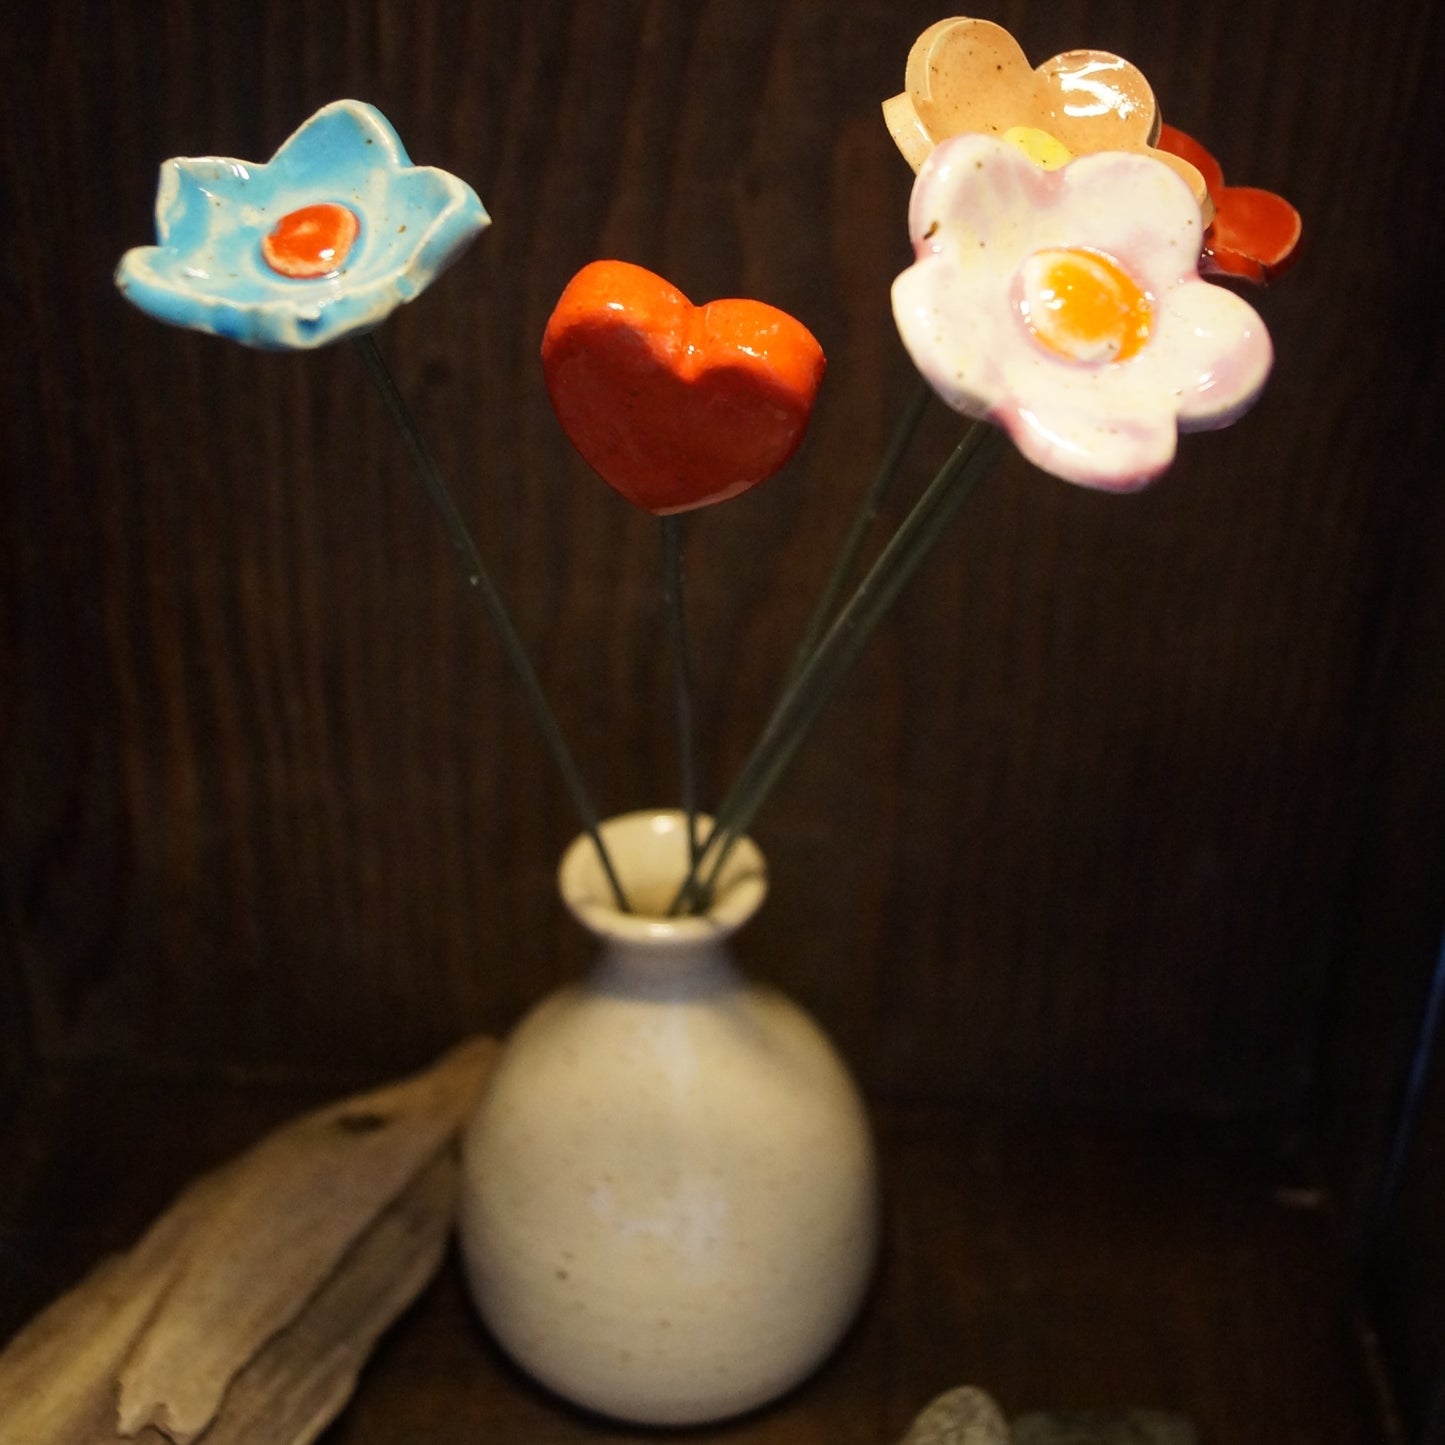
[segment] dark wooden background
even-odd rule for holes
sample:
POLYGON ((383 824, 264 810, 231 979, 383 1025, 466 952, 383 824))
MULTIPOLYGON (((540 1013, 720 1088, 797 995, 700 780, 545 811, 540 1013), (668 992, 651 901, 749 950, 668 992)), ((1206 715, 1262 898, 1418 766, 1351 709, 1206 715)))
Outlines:
MULTIPOLYGON (((707 791, 715 796, 758 727, 868 471, 914 381, 890 320, 888 284, 910 258, 904 217, 911 176, 878 116, 918 32, 943 12, 919 0, 544 0, 540 3, 57 3, 9 18, 0 50, 0 372, 5 494, 0 529, 0 1059, 10 1090, 55 1070, 185 1080, 370 1078, 419 1063, 466 1030, 501 1030, 588 954, 554 899, 552 869, 575 824, 483 619, 473 609, 352 348, 278 357, 163 328, 122 303, 109 278, 124 248, 151 240, 156 167, 176 153, 264 158, 319 104, 353 94, 387 113, 414 157, 472 181, 495 220, 471 253, 379 336, 508 598, 604 812, 676 797, 654 523, 616 498, 571 454, 546 405, 535 354, 549 308, 575 269, 604 254, 658 268, 696 300, 747 294, 790 309, 819 335, 831 364, 811 435, 791 470, 743 499, 688 519, 686 541, 707 791)), ((836 1036, 873 1100, 1246 1118, 1310 1139, 1346 1225, 1368 1248, 1398 1104, 1445 915, 1445 495, 1440 483, 1440 14, 1431 2, 989 4, 1036 61, 1078 44, 1113 49, 1141 65, 1171 120, 1210 143, 1230 179, 1286 192, 1304 213, 1307 247, 1295 273, 1255 300, 1275 336, 1277 371, 1256 410, 1229 432, 1186 438, 1172 473, 1133 499, 1089 494, 1010 462, 982 489, 878 640, 755 829, 774 873, 771 901, 740 942, 745 964, 803 1000, 836 1036)), ((1440 1251, 1428 1210, 1394 1216, 1393 1283, 1433 1259, 1435 1291, 1410 1333, 1419 1397, 1440 1362, 1440 1251)), ((935 405, 912 452, 902 502, 951 447, 959 421, 935 405)), ((1407 1197, 1439 1201, 1439 1192, 1416 1152, 1407 1197)))

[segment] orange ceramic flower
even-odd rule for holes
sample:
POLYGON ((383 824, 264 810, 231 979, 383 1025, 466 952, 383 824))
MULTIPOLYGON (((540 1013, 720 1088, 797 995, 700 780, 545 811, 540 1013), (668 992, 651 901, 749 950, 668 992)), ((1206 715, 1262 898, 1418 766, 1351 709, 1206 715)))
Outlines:
POLYGON ((564 291, 548 323, 541 348, 546 385, 559 421, 580 453, 612 487, 633 503, 657 515, 679 512, 736 496, 781 469, 801 442, 825 367, 823 352, 810 332, 786 312, 753 300, 721 300, 697 307, 659 275, 623 261, 597 261, 581 269, 564 291))
POLYGON ((1208 221, 1210 201, 1204 178, 1189 160, 1154 149, 1160 123, 1153 92, 1139 69, 1106 51, 1072 50, 1031 68, 1020 46, 1006 29, 986 20, 957 17, 936 22, 918 38, 908 56, 904 92, 883 103, 885 121, 899 148, 916 171, 939 141, 968 132, 1007 138, 1010 131, 1042 132, 1074 156, 1121 150, 1148 154, 1170 166, 1187 181, 1208 221))
POLYGON ((1167 124, 1161 127, 1159 147, 1188 161, 1203 174, 1214 208, 1214 220, 1205 234, 1200 266, 1203 271, 1240 277, 1263 285, 1277 278, 1293 263, 1301 237, 1301 219, 1298 212, 1286 199, 1264 189, 1225 186, 1222 168, 1210 152, 1187 134, 1167 124))

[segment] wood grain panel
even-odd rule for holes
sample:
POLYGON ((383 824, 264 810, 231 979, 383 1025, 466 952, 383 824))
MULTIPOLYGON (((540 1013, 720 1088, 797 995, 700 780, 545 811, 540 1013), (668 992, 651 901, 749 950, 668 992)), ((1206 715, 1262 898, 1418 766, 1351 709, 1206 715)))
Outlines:
MULTIPOLYGON (((380 337, 509 599, 605 810, 667 800, 675 791, 652 523, 629 512, 572 458, 546 407, 534 358, 542 323, 571 271, 600 253, 659 267, 696 297, 748 293, 795 311, 825 342, 831 371, 812 435, 789 475, 686 526, 708 788, 716 793, 762 718, 858 489, 912 383, 888 316, 887 285, 906 260, 907 172, 877 118, 914 37, 937 13, 921 3, 628 3, 87 6, 60 0, 13 23, 0 78, 7 254, 0 353, 5 391, 3 851, 13 957, 46 1059, 107 1057, 174 1068, 400 1069, 468 1028, 500 1028, 586 954, 552 898, 551 869, 574 826, 484 624, 472 612, 354 355, 265 356, 164 329, 123 306, 108 279, 121 250, 149 238, 154 168, 171 153, 267 155, 305 114, 340 93, 373 100, 417 157, 470 178, 496 217, 475 250, 380 337)), ((1424 545, 1444 516, 1429 425, 1442 389, 1416 287, 1438 235, 1438 207, 1419 199, 1419 143, 1440 113, 1420 55, 1436 21, 1424 0, 1398 6, 1388 27, 1363 0, 1324 10, 1081 2, 995 8, 1037 59, 1078 43, 1115 47, 1142 65, 1175 119, 1209 138, 1232 178, 1287 189, 1305 214, 1310 246, 1297 274, 1259 301, 1277 340, 1278 372, 1257 410, 1231 432, 1188 439, 1168 480, 1128 501, 1075 491, 1011 462, 986 486, 876 644, 757 828, 774 869, 774 898, 743 941, 747 963, 802 996, 841 1040, 874 1094, 1294 1112, 1305 1098, 1329 1001, 1374 967, 1359 922, 1387 918, 1412 938, 1439 925, 1445 760, 1416 720, 1445 712, 1440 672, 1421 665, 1445 584, 1424 545)), ((959 429, 935 407, 909 460, 904 492, 921 484, 959 429)))
POLYGON ((1428 1052, 1420 1058, 1402 1150, 1390 1175, 1387 1197, 1373 1221, 1367 1265, 1368 1295, 1396 1383, 1400 1409, 1411 1442, 1434 1445, 1445 1438, 1445 1250, 1439 1225, 1445 1208, 1445 1067, 1440 1054, 1440 1038, 1422 1040, 1428 1052))

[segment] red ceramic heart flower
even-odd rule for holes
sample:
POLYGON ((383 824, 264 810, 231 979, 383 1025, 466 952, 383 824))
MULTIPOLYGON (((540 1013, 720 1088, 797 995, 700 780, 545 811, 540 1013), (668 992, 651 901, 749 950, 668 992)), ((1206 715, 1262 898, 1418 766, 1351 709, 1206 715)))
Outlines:
POLYGON ((1205 234, 1201 265, 1202 271, 1239 277, 1261 284, 1274 280, 1292 264, 1301 238, 1301 219, 1296 209, 1284 198, 1259 188, 1226 186, 1221 166, 1211 153, 1189 135, 1167 124, 1162 124, 1157 146, 1193 164, 1203 174, 1214 208, 1214 219, 1205 234))
POLYGON ((825 367, 823 352, 813 335, 789 314, 754 300, 721 300, 697 307, 664 279, 631 263, 598 260, 583 268, 564 290, 544 332, 542 356, 547 391, 563 428, 586 461, 622 496, 657 516, 679 512, 737 496, 782 468, 801 442, 825 367))

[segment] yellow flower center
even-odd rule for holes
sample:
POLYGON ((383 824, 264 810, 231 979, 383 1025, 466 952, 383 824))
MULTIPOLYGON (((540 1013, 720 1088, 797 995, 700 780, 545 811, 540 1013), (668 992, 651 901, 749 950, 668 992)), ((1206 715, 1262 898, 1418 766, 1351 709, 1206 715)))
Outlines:
POLYGON ((314 279, 329 276, 341 269, 359 234, 360 221, 349 208, 335 203, 318 203, 298 209, 281 218, 261 242, 262 255, 268 266, 281 275, 295 279, 314 279))
POLYGON ((1042 129, 1026 126, 1015 126, 1005 130, 1000 139, 1018 148, 1035 164, 1045 170, 1056 170, 1067 164, 1074 158, 1072 152, 1050 133, 1042 129))
POLYGON ((1037 250, 1024 261, 1016 280, 1016 304, 1026 326, 1044 348, 1071 361, 1094 364, 1127 360, 1138 352, 1149 339, 1153 314, 1152 299, 1112 257, 1091 248, 1073 247, 1037 250))

